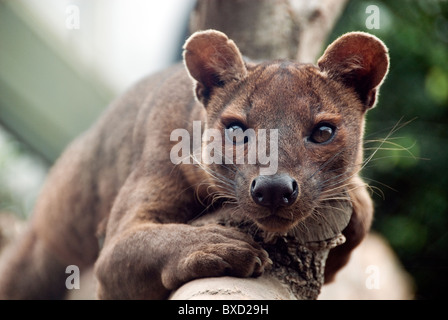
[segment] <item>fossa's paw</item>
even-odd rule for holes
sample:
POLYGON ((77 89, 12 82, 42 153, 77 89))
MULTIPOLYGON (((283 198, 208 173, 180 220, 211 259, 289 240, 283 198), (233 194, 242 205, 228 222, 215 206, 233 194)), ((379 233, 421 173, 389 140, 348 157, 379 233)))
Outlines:
POLYGON ((162 273, 162 281, 165 287, 173 289, 187 282, 197 278, 225 276, 248 277, 256 277, 261 275, 272 263, 266 251, 259 245, 252 240, 249 236, 234 229, 217 226, 207 226, 194 228, 183 248, 179 248, 179 254, 164 269, 162 273))

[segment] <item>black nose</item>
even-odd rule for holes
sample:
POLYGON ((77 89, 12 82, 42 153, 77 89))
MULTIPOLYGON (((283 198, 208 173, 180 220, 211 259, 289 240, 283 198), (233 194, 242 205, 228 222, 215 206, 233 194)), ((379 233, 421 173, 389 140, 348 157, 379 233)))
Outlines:
POLYGON ((298 197, 299 189, 297 182, 288 175, 282 174, 283 175, 265 176, 259 176, 252 181, 251 188, 251 194, 253 201, 259 205, 273 209, 283 206, 289 206, 293 204, 298 197))

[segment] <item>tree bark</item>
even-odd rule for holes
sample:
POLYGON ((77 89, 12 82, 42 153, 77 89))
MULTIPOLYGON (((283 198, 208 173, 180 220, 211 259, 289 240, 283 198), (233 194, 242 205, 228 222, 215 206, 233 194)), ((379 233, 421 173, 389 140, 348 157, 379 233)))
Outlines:
POLYGON ((252 222, 244 220, 232 214, 233 208, 224 208, 191 223, 198 226, 209 224, 216 224, 236 228, 243 232, 250 234, 268 253, 273 263, 271 269, 266 271, 262 277, 258 278, 245 279, 228 277, 199 279, 186 284, 173 293, 171 299, 265 299, 317 299, 324 281, 324 274, 325 262, 330 250, 336 246, 344 243, 345 239, 341 232, 348 224, 352 211, 351 204, 347 201, 336 201, 328 204, 328 210, 319 215, 310 216, 297 227, 285 234, 265 232, 256 227, 252 222))
POLYGON ((321 52, 326 39, 345 6, 348 0, 198 0, 195 10, 191 13, 190 26, 190 32, 207 29, 216 29, 225 33, 236 42, 242 53, 248 57, 255 60, 274 59, 291 59, 306 63, 314 63, 321 52))
MULTIPOLYGON (((316 299, 323 284, 325 261, 331 248, 343 243, 345 239, 341 232, 348 223, 351 213, 351 205, 347 202, 332 203, 331 208, 324 215, 308 218, 297 228, 287 234, 276 234, 264 232, 254 227, 253 223, 236 219, 227 209, 220 210, 216 213, 195 221, 195 226, 213 223, 237 228, 252 235, 254 239, 264 247, 273 262, 272 268, 259 278, 244 279, 229 277, 200 279, 187 283, 172 294, 171 299, 316 299)), ((314 63, 321 52, 325 41, 334 24, 345 6, 347 0, 198 0, 190 20, 190 32, 208 29, 217 29, 227 34, 237 45, 244 56, 255 60, 278 59, 289 59, 307 63, 314 63)))

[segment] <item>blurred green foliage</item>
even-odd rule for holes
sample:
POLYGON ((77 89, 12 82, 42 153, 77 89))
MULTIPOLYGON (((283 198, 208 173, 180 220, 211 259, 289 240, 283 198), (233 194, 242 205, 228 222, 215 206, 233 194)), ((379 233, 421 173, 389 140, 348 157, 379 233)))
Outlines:
POLYGON ((329 43, 343 33, 357 30, 374 34, 383 40, 389 49, 391 64, 389 74, 380 91, 379 104, 368 113, 366 135, 366 158, 373 154, 372 160, 366 164, 363 175, 372 188, 376 211, 373 228, 387 238, 407 270, 415 280, 417 299, 441 298, 445 296, 448 283, 448 147, 448 2, 431 0, 413 1, 400 0, 384 1, 351 1, 330 37, 329 43), (368 29, 365 22, 371 13, 366 13, 366 9, 370 4, 379 7, 380 29, 368 29))

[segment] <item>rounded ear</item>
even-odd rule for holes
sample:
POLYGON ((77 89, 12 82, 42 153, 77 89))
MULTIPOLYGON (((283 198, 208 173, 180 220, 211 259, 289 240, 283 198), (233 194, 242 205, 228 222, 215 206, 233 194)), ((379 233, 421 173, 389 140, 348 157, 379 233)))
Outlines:
POLYGON ((363 32, 351 32, 342 36, 329 45, 323 55, 318 61, 318 65, 329 77, 342 82, 355 89, 366 109, 374 107, 378 89, 386 75, 389 67, 389 58, 387 48, 381 40, 374 36, 363 32))
POLYGON ((224 33, 214 30, 195 32, 185 43, 183 56, 186 67, 190 75, 196 82, 196 94, 199 100, 204 103, 208 100, 214 88, 222 86, 231 81, 238 81, 244 78, 247 74, 247 70, 241 54, 238 48, 233 41, 229 39, 224 33))

